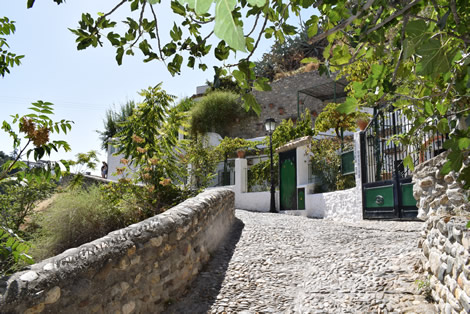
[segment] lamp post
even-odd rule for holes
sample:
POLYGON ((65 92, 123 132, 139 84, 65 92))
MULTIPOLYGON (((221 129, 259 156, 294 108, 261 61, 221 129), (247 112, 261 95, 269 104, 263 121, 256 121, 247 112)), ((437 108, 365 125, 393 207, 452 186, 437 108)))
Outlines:
POLYGON ((272 139, 272 135, 274 131, 276 126, 276 122, 273 118, 269 118, 265 120, 265 128, 269 135, 270 143, 270 162, 271 188, 270 193, 271 191, 270 208, 270 212, 276 213, 275 200, 275 196, 274 175, 273 160, 272 139))

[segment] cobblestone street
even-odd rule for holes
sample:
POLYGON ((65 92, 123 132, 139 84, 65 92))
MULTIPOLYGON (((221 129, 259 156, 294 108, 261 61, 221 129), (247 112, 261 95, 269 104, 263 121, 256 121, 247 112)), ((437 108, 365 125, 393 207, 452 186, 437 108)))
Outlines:
POLYGON ((414 222, 363 221, 356 223, 336 222, 282 214, 259 213, 237 210, 235 215, 238 219, 232 231, 230 239, 215 253, 208 266, 202 270, 185 297, 166 308, 168 313, 391 313, 434 313, 434 306, 426 302, 424 296, 418 294, 416 279, 422 279, 416 273, 419 251, 417 243, 422 223, 414 222))

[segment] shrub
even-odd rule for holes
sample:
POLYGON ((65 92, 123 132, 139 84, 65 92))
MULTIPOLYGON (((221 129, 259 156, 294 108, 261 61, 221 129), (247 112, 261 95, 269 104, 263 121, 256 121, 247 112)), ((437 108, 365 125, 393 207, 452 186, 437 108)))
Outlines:
POLYGON ((229 128, 235 123, 237 123, 237 119, 240 120, 247 118, 251 113, 247 113, 242 107, 240 100, 240 96, 230 91, 214 91, 205 96, 199 101, 195 103, 193 108, 190 113, 191 133, 195 134, 199 133, 214 132, 218 133, 223 137, 227 136, 229 128))
POLYGON ((121 228, 137 220, 135 211, 121 207, 117 207, 109 203, 107 199, 102 196, 103 194, 99 186, 93 185, 86 189, 77 189, 59 194, 49 208, 36 217, 36 222, 40 228, 41 233, 36 235, 31 253, 36 259, 41 259, 56 255, 69 248, 76 247, 103 236, 112 231, 121 228))
POLYGON ((52 193, 55 187, 54 183, 44 182, 37 182, 36 180, 19 182, 14 180, 6 181, 7 180, 0 182, 1 190, 3 191, 0 195, 0 221, 2 226, 10 229, 16 234, 23 236, 25 235, 20 230, 20 228, 24 223, 27 216, 31 215, 38 201, 48 198, 52 193))
MULTIPOLYGON (((337 138, 327 138, 323 139, 314 139, 310 146, 310 152, 312 155, 310 159, 312 174, 316 179, 315 193, 329 192, 331 191, 348 189, 355 186, 355 179, 354 175, 349 175, 343 176, 340 169, 341 163, 341 157, 339 153, 341 150, 341 140, 337 138)), ((351 138, 346 138, 343 144, 345 150, 353 145, 351 138)))

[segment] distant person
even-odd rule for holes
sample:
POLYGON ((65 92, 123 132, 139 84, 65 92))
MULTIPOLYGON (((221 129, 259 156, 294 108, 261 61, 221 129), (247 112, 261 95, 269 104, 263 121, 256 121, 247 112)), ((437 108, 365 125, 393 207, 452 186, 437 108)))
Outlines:
POLYGON ((102 164, 103 164, 101 168, 101 172, 102 178, 107 178, 108 171, 108 167, 107 163, 103 161, 102 164))

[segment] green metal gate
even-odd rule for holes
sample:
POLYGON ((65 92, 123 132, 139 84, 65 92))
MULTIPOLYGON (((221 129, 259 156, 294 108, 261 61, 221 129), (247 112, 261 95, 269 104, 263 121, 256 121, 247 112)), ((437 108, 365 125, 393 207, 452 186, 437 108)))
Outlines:
POLYGON ((416 137, 414 145, 405 146, 390 140, 395 135, 407 132, 411 127, 410 123, 400 111, 396 110, 391 105, 379 110, 375 109, 374 116, 367 128, 361 134, 361 163, 363 198, 363 219, 416 219, 417 213, 416 201, 413 197, 412 173, 409 168, 404 166, 403 161, 405 157, 410 156, 415 165, 433 157, 443 151, 444 136, 437 134, 422 134, 416 137))
POLYGON ((279 153, 280 173, 280 210, 293 210, 297 209, 296 172, 296 150, 295 149, 285 152, 279 153))

